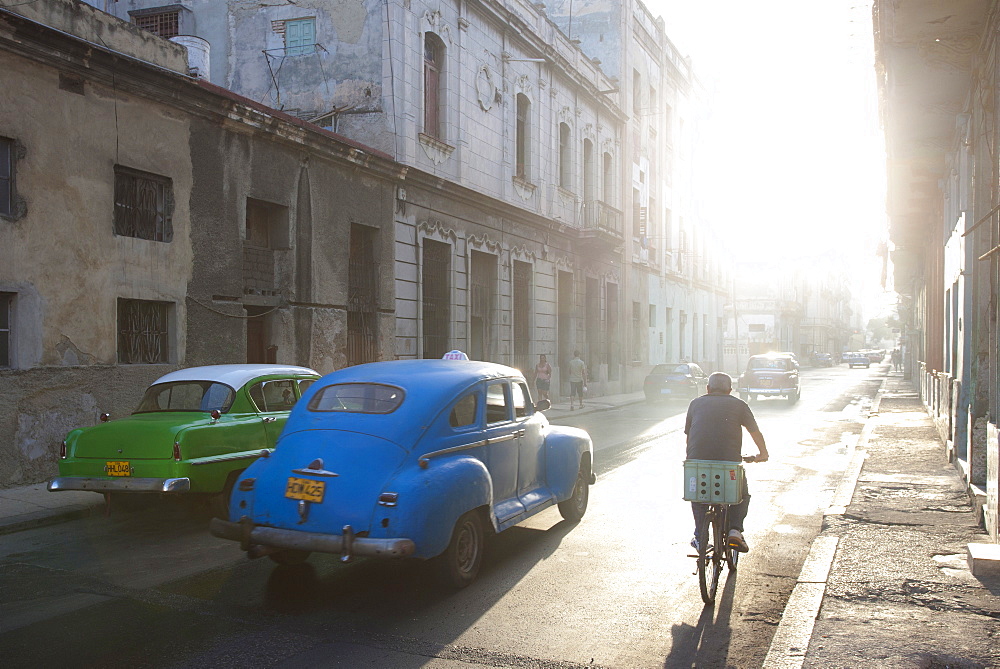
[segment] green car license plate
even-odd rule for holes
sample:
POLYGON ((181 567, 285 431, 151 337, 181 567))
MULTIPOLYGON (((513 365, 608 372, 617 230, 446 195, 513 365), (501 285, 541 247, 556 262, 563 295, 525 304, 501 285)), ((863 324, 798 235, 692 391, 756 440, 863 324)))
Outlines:
POLYGON ((131 467, 129 461, 107 461, 105 467, 106 473, 110 476, 131 476, 131 467))
POLYGON ((323 499, 325 487, 325 482, 321 481, 315 481, 293 477, 289 477, 286 486, 285 497, 287 498, 317 503, 321 503, 323 499))

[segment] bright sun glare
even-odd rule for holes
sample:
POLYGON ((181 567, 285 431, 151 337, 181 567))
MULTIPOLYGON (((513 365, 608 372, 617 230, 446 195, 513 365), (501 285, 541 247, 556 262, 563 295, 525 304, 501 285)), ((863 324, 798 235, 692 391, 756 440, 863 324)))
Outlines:
POLYGON ((699 145, 710 154, 698 163, 710 173, 706 211, 737 257, 762 250, 774 257, 776 239, 789 240, 778 252, 780 263, 828 260, 850 268, 869 284, 878 282, 877 244, 885 237, 885 168, 884 145, 878 122, 870 0, 851 2, 805 2, 798 0, 691 2, 687 0, 648 0, 649 11, 664 18, 668 36, 683 54, 691 56, 694 70, 708 93, 712 110, 699 145))

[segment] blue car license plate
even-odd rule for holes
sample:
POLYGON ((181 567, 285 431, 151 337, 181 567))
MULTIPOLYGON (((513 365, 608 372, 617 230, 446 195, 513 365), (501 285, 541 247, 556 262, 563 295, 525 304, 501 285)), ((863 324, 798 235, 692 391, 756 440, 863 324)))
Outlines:
POLYGON ((669 394, 671 393, 671 389, 667 388, 664 388, 660 390, 661 394, 669 394))
POLYGON ((286 486, 285 497, 287 498, 317 503, 321 503, 323 499, 325 487, 325 482, 299 478, 289 477, 286 486))

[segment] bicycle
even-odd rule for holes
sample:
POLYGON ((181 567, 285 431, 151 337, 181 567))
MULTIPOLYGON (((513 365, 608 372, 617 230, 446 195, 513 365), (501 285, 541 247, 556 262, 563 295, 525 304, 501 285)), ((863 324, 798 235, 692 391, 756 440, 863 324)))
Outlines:
MULTIPOLYGON (((697 559, 697 571, 702 599, 706 605, 714 604, 723 564, 727 565, 729 572, 736 571, 740 552, 728 544, 729 522, 729 506, 742 502, 742 487, 743 475, 742 464, 737 462, 686 460, 685 465, 685 475, 689 482, 685 494, 685 500, 703 504, 708 508, 696 527, 695 536, 698 554, 689 556, 697 559)), ((755 462, 755 457, 744 457, 743 462, 755 462)))

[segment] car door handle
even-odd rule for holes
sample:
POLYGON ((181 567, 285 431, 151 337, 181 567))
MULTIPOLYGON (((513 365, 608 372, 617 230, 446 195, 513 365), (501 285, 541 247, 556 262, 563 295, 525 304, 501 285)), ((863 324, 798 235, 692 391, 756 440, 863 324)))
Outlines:
POLYGON ((523 429, 519 429, 521 430, 518 430, 513 433, 515 437, 520 438, 520 437, 524 437, 527 431, 523 429))
POLYGON ((270 417, 264 417, 261 422, 268 423, 275 422, 277 417, 273 417, 269 416, 270 417))

